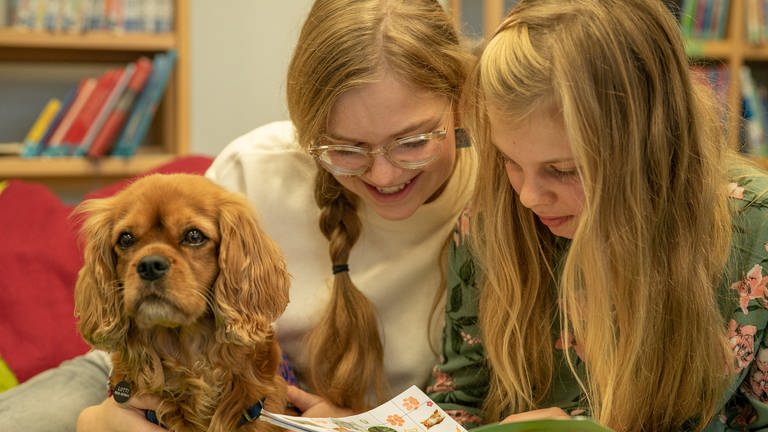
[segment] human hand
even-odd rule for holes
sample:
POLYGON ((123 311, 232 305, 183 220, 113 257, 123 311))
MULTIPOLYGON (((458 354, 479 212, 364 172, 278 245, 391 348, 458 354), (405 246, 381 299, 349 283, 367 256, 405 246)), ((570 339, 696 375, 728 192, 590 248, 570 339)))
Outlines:
POLYGON ((334 417, 336 418, 349 416, 355 414, 352 410, 338 407, 321 397, 317 395, 306 392, 290 384, 287 388, 287 397, 290 403, 294 405, 301 412, 303 417, 334 417))
POLYGON ((145 415, 145 410, 155 410, 159 402, 155 396, 133 396, 127 402, 119 404, 111 397, 107 398, 100 404, 86 408, 80 414, 77 421, 76 432, 82 432, 110 431, 115 432, 127 431, 136 432, 167 432, 166 430, 146 420, 145 415))
POLYGON ((557 407, 550 407, 511 415, 502 420, 501 423, 510 423, 533 420, 554 419, 565 419, 572 418, 564 411, 557 407))

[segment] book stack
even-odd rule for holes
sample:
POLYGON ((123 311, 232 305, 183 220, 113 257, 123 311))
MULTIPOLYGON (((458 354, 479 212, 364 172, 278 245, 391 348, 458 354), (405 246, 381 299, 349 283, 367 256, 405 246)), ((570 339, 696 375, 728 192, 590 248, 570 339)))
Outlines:
POLYGON ((692 39, 703 39, 707 40, 724 39, 729 9, 730 0, 683 0, 680 11, 680 23, 682 34, 685 38, 692 39))
POLYGON ((39 114, 26 135, 21 152, 22 157, 47 156, 51 157, 74 156, 97 158, 112 155, 124 157, 132 157, 145 138, 166 88, 176 60, 176 51, 156 54, 154 58, 142 57, 120 68, 110 69, 100 76, 83 78, 63 99, 51 98, 39 114))
POLYGON ((7 14, 7 23, 1 23, 22 30, 79 33, 96 31, 161 33, 173 31, 174 0, 9 0, 7 14))

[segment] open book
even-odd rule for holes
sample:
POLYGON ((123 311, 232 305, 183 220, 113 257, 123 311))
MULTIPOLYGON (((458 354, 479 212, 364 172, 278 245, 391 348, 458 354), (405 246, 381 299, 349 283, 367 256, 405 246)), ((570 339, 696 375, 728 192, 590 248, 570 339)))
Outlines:
MULTIPOLYGON (((259 420, 265 421, 286 429, 298 432, 468 432, 416 386, 413 386, 381 405, 362 414, 340 418, 309 418, 272 413, 262 410, 259 420)), ((536 432, 540 431, 571 432, 610 432, 610 430, 588 419, 575 417, 567 420, 539 420, 514 423, 494 424, 478 427, 470 432, 536 432)))

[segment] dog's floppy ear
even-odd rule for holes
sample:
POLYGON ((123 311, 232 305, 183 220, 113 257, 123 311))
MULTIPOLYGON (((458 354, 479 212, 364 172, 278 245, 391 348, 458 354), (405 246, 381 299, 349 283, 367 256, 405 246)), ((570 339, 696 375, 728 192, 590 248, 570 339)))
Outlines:
POLYGON ((80 234, 84 243, 84 265, 79 273, 75 288, 75 316, 79 318, 78 327, 83 338, 94 347, 110 351, 114 350, 117 343, 123 339, 127 331, 128 321, 124 316, 122 305, 122 291, 115 270, 116 260, 113 250, 112 215, 114 203, 112 198, 86 200, 73 211, 75 217, 84 219, 80 234))
POLYGON ((214 287, 214 306, 217 322, 217 332, 222 341, 239 344, 252 344, 263 340, 271 323, 281 315, 288 303, 289 276, 282 253, 274 242, 259 227, 252 209, 245 199, 233 194, 220 208, 219 226, 221 238, 219 253, 219 274, 214 287), (257 328, 253 324, 254 320, 262 321, 257 328))

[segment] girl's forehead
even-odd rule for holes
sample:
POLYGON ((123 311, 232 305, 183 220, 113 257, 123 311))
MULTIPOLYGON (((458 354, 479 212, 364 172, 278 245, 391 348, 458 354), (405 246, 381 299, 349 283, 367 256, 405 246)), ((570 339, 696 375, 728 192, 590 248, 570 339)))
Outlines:
POLYGON ((489 109, 489 114, 491 137, 493 144, 508 157, 517 160, 531 162, 543 162, 567 160, 573 158, 571 147, 563 124, 558 117, 552 115, 548 110, 538 110, 518 121, 510 120, 507 114, 489 109))
POLYGON ((404 84, 399 80, 386 78, 349 90, 340 96, 332 108, 328 120, 326 134, 341 139, 372 141, 395 138, 414 132, 427 132, 424 128, 428 129, 436 126, 445 117, 446 111, 450 106, 450 98, 408 85, 404 84))

